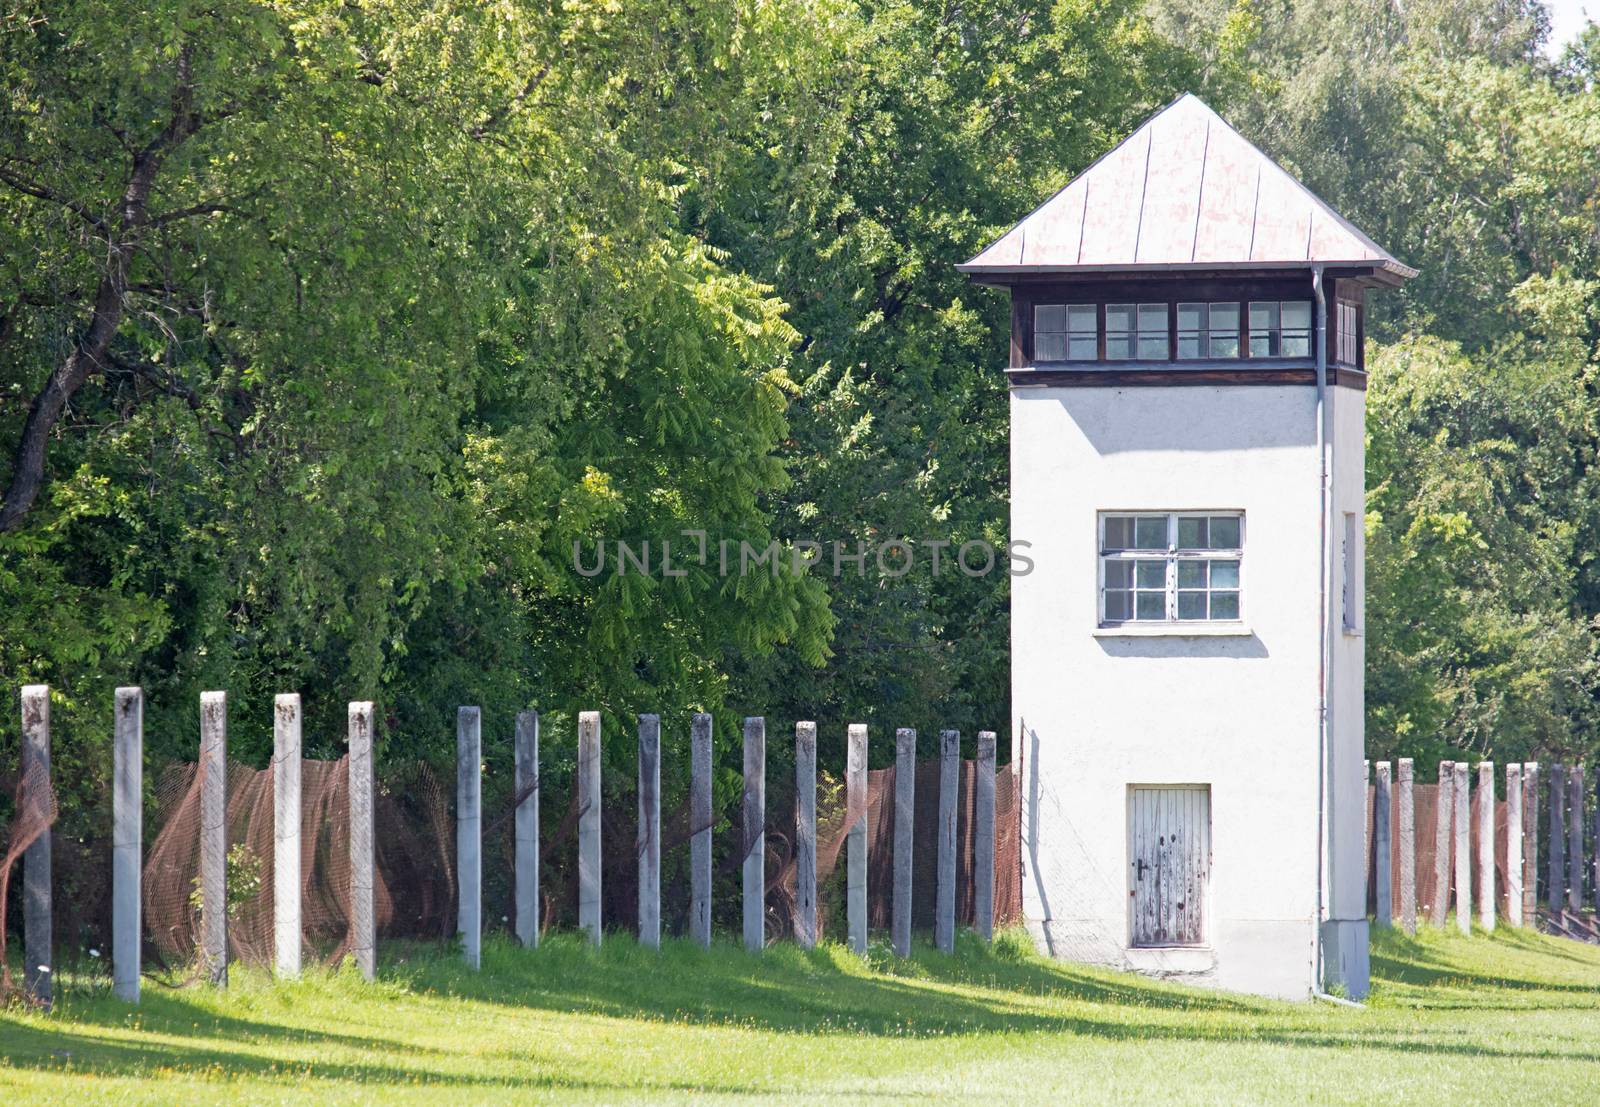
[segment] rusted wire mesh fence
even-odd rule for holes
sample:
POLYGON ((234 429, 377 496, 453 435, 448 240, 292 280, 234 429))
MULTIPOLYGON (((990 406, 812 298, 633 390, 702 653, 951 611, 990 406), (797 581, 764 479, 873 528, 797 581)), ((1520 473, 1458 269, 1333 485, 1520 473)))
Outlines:
MULTIPOLYGON (((390 765, 380 776, 376 799, 375 905, 379 939, 450 939, 456 928, 454 784, 425 764, 390 765)), ((200 934, 200 780, 195 763, 176 763, 157 774, 145 822, 147 844, 141 880, 145 969, 172 985, 195 980, 200 934)), ((302 957, 307 962, 335 963, 351 948, 348 760, 301 762, 302 957)), ((275 863, 274 772, 231 762, 227 767, 229 959, 263 967, 273 964, 275 863)), ((846 888, 843 857, 849 826, 864 810, 868 820, 868 925, 886 927, 891 913, 894 768, 869 772, 865 803, 851 811, 842 778, 819 773, 816 840, 819 932, 842 940, 846 888)), ((548 774, 541 798, 540 921, 544 930, 577 925, 577 801, 574 773, 548 774), (568 795, 550 794, 558 781, 568 795)), ((612 780, 603 801, 603 917, 607 928, 629 932, 637 927, 638 821, 633 782, 612 780)), ((483 914, 485 929, 515 932, 513 809, 525 795, 512 792, 509 772, 486 776, 483 811, 483 914)), ((796 904, 794 781, 781 775, 768 781, 765 834, 767 939, 784 940, 794 935, 796 904)), ((75 944, 105 945, 109 927, 110 837, 71 843, 56 865, 82 867, 74 884, 89 906, 58 905, 55 944, 69 961, 75 944)), ((1003 765, 996 774, 995 923, 1001 926, 1021 919, 1019 790, 1012 768, 1003 765)), ((740 868, 747 851, 737 794, 713 809, 713 920, 720 930, 737 930, 741 911, 740 868)), ((663 929, 670 934, 688 931, 690 841, 696 830, 682 795, 661 816, 663 929)), ((940 765, 930 760, 918 766, 913 885, 915 926, 933 927, 940 765)), ((6 917, 7 886, 27 846, 48 830, 56 810, 47 777, 28 777, 5 787, 15 801, 0 862, 0 917, 6 917)), ((963 761, 958 776, 957 922, 973 924, 975 763, 963 761)), ((0 931, 0 973, 4 972, 5 934, 0 931)))

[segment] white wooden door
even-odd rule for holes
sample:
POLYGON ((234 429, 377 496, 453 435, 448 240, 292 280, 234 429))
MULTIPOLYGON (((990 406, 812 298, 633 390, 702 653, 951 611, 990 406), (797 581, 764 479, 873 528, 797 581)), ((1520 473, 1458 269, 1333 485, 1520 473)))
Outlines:
POLYGON ((1136 786, 1131 789, 1129 805, 1131 935, 1133 946, 1172 946, 1203 945, 1207 939, 1206 912, 1211 861, 1209 786, 1136 786))

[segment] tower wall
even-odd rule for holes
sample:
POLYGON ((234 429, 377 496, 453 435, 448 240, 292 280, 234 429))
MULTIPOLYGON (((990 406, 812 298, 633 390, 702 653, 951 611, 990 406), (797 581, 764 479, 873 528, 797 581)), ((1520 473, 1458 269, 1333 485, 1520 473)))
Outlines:
MULTIPOLYGON (((1013 710, 1023 758, 1024 903, 1027 920, 1041 948, 1057 956, 1194 979, 1259 994, 1306 997, 1314 983, 1318 934, 1318 470, 1315 443, 1315 389, 1299 385, 1017 388, 1011 394, 1012 539, 1030 543, 1034 570, 1012 581, 1013 710), (1243 510, 1243 627, 1099 629, 1097 512, 1243 510), (1130 949, 1130 785, 1209 785, 1211 854, 1205 946, 1179 949, 1130 949)), ((1332 820, 1329 880, 1341 908, 1363 915, 1350 865, 1360 863, 1360 638, 1346 638, 1335 624, 1335 672, 1355 672, 1336 685, 1335 738, 1328 793, 1339 804, 1354 804, 1354 818, 1332 820)), ((1337 405, 1336 504, 1360 511, 1359 391, 1335 389, 1356 402, 1337 405)), ((1336 557, 1329 603, 1337 622, 1341 578, 1336 557)))

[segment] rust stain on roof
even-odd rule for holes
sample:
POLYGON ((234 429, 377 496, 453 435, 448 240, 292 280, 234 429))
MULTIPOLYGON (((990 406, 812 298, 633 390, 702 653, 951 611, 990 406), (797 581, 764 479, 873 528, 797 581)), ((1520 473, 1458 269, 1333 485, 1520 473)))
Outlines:
POLYGON ((1320 263, 1369 265, 1402 279, 1417 272, 1397 260, 1287 173, 1192 94, 1186 94, 1155 115, 981 253, 958 268, 974 274, 1049 272, 1147 266, 1158 267, 1288 266, 1320 263))

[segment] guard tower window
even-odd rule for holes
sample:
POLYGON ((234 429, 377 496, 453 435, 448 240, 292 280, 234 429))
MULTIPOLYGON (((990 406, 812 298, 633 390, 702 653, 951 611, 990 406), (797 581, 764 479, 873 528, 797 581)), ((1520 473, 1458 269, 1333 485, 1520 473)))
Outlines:
POLYGON ((1240 353, 1239 330, 1240 308, 1238 303, 1181 303, 1177 304, 1178 316, 1178 338, 1177 355, 1178 359, 1237 358, 1240 353))
POLYGON ((1100 514, 1100 622, 1104 627, 1128 623, 1200 622, 1236 622, 1241 618, 1242 512, 1171 513, 1100 514))
POLYGON ((1169 308, 1166 303, 1106 304, 1106 360, 1166 360, 1169 356, 1169 341, 1168 328, 1169 308))
POLYGON ((1358 304, 1345 300, 1339 300, 1336 305, 1337 321, 1336 362, 1358 368, 1361 363, 1361 349, 1358 304))
POLYGON ((1097 359, 1098 319, 1098 306, 1094 304, 1042 304, 1035 307, 1035 361, 1091 360, 1097 359))
POLYGON ((1249 355, 1253 358, 1290 358, 1311 357, 1311 305, 1309 301, 1252 301, 1249 308, 1249 355))

